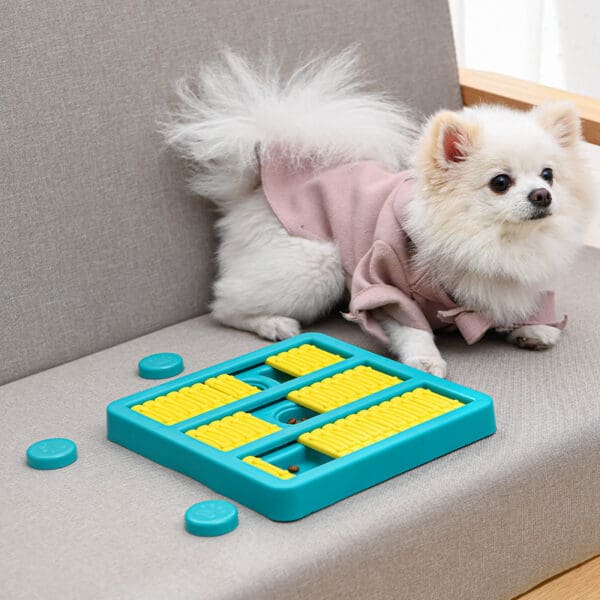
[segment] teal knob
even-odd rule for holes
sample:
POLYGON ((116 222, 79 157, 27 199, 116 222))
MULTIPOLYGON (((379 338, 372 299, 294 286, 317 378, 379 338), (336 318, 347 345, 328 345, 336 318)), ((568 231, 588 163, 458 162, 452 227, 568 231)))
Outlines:
POLYGON ((65 438, 49 438, 37 442, 28 447, 26 454, 27 458, 27 463, 31 468, 42 470, 58 469, 72 464, 77 458, 77 448, 74 442, 65 438))
POLYGON ((146 379, 158 379, 169 378, 179 374, 184 370, 184 364, 181 356, 174 353, 157 353, 145 357, 139 361, 138 368, 139 375, 146 379))
POLYGON ((236 507, 229 502, 222 500, 208 500, 193 505, 185 512, 185 527, 188 532, 194 535, 201 536, 218 536, 228 533, 236 528, 238 524, 238 512, 236 507))

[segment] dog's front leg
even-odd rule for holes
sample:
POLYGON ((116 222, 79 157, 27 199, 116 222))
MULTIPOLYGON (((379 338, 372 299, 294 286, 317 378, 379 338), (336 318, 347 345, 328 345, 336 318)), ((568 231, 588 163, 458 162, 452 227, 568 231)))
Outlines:
POLYGON ((374 314, 390 340, 390 350, 401 362, 439 377, 446 377, 447 366, 434 342, 434 337, 431 332, 407 326, 402 325, 380 310, 374 314))

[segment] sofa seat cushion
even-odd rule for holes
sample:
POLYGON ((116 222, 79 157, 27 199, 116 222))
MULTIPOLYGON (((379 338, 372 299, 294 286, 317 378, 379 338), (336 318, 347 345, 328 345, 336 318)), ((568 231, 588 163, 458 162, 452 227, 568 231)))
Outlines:
MULTIPOLYGON (((571 316, 562 341, 554 350, 538 353, 515 349, 494 335, 469 348, 454 334, 439 339, 454 380, 492 395, 496 404, 497 434, 372 488, 294 523, 275 523, 240 505, 238 529, 222 538, 199 538, 184 532, 184 511, 195 502, 220 497, 203 485, 106 440, 105 409, 110 401, 156 384, 136 376, 137 360, 153 352, 170 351, 183 355, 188 373, 267 345, 252 335, 221 327, 205 315, 0 387, 3 420, 0 509, 0 573, 6 598, 51 598, 306 599, 368 598, 453 599, 510 598, 542 580, 600 552, 600 366, 598 308, 590 299, 600 297, 599 252, 587 249, 559 292, 559 307, 571 316), (67 437, 78 443, 79 459, 68 468, 38 472, 25 465, 25 450, 32 442, 47 437, 67 437)), ((313 328, 377 352, 384 350, 355 327, 335 317, 313 328)))

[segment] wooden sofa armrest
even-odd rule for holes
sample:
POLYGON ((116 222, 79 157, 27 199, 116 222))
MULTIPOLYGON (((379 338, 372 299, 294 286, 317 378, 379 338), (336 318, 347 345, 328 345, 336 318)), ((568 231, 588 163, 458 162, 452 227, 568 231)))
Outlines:
POLYGON ((583 136, 589 142, 600 146, 600 100, 585 96, 576 94, 507 76, 489 72, 460 68, 459 75, 463 102, 466 107, 482 103, 498 103, 521 109, 526 109, 539 104, 546 100, 570 100, 577 105, 581 117, 583 136))

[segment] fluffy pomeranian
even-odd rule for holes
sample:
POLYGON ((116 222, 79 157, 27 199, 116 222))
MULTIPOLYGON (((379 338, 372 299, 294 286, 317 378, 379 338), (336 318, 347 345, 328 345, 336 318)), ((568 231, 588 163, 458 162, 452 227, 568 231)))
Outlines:
POLYGON ((406 109, 382 95, 364 91, 354 52, 348 51, 332 58, 310 61, 283 83, 271 61, 254 70, 243 58, 227 52, 219 63, 202 69, 197 81, 180 82, 177 89, 180 104, 166 125, 166 140, 194 164, 191 189, 214 202, 221 213, 217 225, 220 242, 212 314, 219 322, 275 341, 299 334, 300 328, 324 316, 345 298, 350 304, 344 316, 384 342, 400 361, 444 378, 447 366, 434 342, 434 330, 458 329, 469 344, 478 341, 489 328, 507 332, 506 340, 526 349, 545 349, 557 343, 567 318, 556 319, 551 282, 572 262, 592 211, 592 184, 581 155, 580 122, 571 103, 548 103, 525 113, 494 105, 435 113, 421 128, 406 109))

